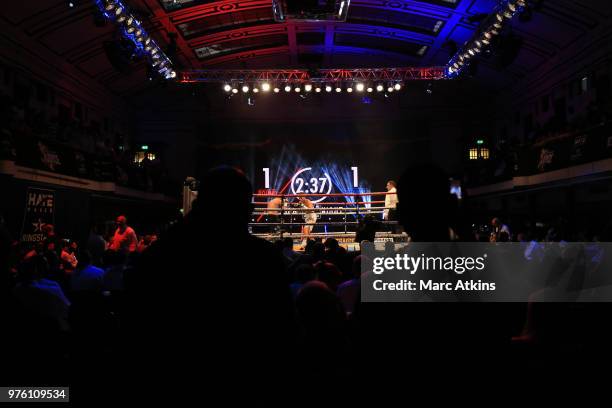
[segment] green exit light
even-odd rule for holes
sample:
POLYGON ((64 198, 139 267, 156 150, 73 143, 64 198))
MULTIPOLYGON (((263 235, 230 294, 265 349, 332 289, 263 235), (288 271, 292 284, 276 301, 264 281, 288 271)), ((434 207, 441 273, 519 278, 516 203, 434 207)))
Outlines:
POLYGON ((142 145, 141 148, 143 150, 148 150, 149 148, 149 146, 147 145, 142 145))
POLYGON ((480 145, 484 144, 484 140, 480 139, 479 139, 475 142, 479 145, 480 145))

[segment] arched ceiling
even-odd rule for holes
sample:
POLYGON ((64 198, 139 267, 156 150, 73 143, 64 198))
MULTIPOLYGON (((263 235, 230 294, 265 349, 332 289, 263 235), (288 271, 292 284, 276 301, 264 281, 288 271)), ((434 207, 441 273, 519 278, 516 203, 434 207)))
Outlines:
MULTIPOLYGON (((460 45, 471 37, 478 28, 478 23, 470 20, 474 15, 491 12, 498 0, 352 0, 346 22, 296 22, 278 23, 274 21, 270 0, 234 0, 212 1, 190 0, 125 0, 130 7, 141 15, 145 27, 164 49, 169 43, 169 33, 176 33, 177 51, 172 57, 177 67, 188 69, 215 68, 362 67, 445 65, 449 58, 449 50, 443 45, 451 40, 460 45)), ((102 45, 116 34, 110 22, 103 27, 95 27, 93 16, 96 9, 93 0, 74 0, 76 7, 69 8, 64 0, 12 1, 0 10, 0 20, 3 26, 2 33, 29 50, 51 55, 52 59, 73 65, 77 70, 102 83, 116 93, 127 94, 147 87, 145 62, 135 63, 131 74, 119 73, 111 67, 102 45)), ((544 0, 541 8, 529 22, 513 21, 512 31, 524 40, 516 61, 501 73, 498 68, 484 61, 483 78, 495 78, 491 83, 509 83, 532 72, 557 53, 577 43, 606 23, 612 16, 612 2, 608 0, 544 0)))

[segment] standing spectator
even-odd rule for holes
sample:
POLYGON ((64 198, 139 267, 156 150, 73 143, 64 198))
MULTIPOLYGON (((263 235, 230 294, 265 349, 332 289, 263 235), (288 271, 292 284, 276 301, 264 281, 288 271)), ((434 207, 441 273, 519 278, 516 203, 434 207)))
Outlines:
POLYGON ((137 237, 135 232, 132 228, 127 225, 127 220, 125 216, 122 215, 117 218, 116 222, 117 228, 111 241, 109 249, 115 251, 129 253, 136 251, 138 243, 137 237))
POLYGON ((106 250, 107 244, 100 232, 102 230, 98 224, 93 224, 87 242, 87 246, 86 248, 90 253, 93 265, 100 266, 102 265, 103 257, 106 250))
POLYGON ((491 222, 492 230, 490 238, 491 242, 504 242, 510 240, 511 235, 509 227, 505 224, 497 217, 494 217, 491 222))

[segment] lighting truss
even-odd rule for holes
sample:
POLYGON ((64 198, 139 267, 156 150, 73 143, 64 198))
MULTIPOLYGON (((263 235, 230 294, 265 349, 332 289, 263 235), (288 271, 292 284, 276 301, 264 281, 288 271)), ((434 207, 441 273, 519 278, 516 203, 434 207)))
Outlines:
POLYGON ((389 68, 337 69, 321 69, 316 71, 300 70, 302 69, 280 70, 201 70, 183 71, 179 73, 179 82, 185 83, 208 82, 237 83, 251 83, 264 82, 298 84, 309 82, 316 83, 326 83, 375 82, 379 81, 386 82, 393 82, 423 80, 437 80, 446 78, 444 67, 428 67, 426 68, 389 68))
POLYGON ((520 13, 527 6, 527 0, 502 0, 488 17, 482 22, 481 27, 471 39, 450 59, 445 68, 445 74, 450 78, 458 76, 470 63, 477 55, 490 46, 494 38, 500 34, 502 30, 516 14, 520 13))
POLYGON ((177 74, 170 59, 157 44, 143 27, 141 22, 132 14, 127 6, 120 0, 95 0, 98 7, 105 18, 114 22, 120 30, 123 37, 131 41, 135 46, 134 51, 136 54, 146 56, 149 63, 152 68, 166 79, 172 79, 176 78, 177 74))

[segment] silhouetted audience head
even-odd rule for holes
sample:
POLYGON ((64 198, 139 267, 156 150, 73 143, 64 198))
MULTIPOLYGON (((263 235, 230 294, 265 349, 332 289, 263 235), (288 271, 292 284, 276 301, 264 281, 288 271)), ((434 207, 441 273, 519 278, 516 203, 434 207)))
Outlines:
POLYGON ((332 238, 327 238, 329 239, 326 239, 324 244, 326 249, 329 251, 336 251, 339 247, 339 243, 336 239, 332 238))
POLYGON ((325 283, 330 290, 335 291, 342 280, 342 274, 339 268, 335 264, 328 262, 319 262, 315 265, 315 269, 317 276, 318 280, 325 283))
POLYGON ((449 240, 449 228, 452 224, 456 210, 450 192, 450 185, 449 178, 442 169, 433 165, 421 165, 409 168, 402 174, 398 184, 398 206, 400 223, 413 240, 425 242, 440 242, 449 240))
POLYGON ((305 283, 311 281, 315 279, 315 271, 314 267, 310 264, 304 263, 306 264, 301 264, 296 268, 295 273, 296 277, 296 281, 300 283, 305 283))
POLYGON ((252 210, 252 187, 250 182, 242 171, 232 167, 222 166, 209 170, 201 181, 198 197, 193 204, 190 218, 197 223, 206 227, 217 226, 224 226, 219 232, 226 230, 246 230, 252 210))
POLYGON ((297 312, 299 321, 308 334, 313 335, 322 335, 341 332, 345 314, 336 295, 325 283, 318 281, 310 281, 304 285, 298 294, 296 301, 297 312))

